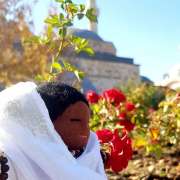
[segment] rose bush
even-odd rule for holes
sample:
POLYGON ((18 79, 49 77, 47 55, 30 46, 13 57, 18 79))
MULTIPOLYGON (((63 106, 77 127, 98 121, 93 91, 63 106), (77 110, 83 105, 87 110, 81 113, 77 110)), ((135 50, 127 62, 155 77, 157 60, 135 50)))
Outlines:
POLYGON ((127 167, 128 163, 132 156, 132 149, 139 151, 139 149, 146 150, 141 152, 158 156, 162 154, 163 147, 170 144, 172 146, 179 145, 180 139, 180 95, 167 88, 151 86, 152 85, 141 85, 126 92, 126 96, 121 90, 115 88, 106 90, 100 94, 93 92, 87 93, 87 98, 91 104, 92 114, 90 125, 92 130, 96 131, 98 137, 102 146, 103 151, 108 152, 108 160, 106 166, 115 172, 119 172, 127 167))
POLYGON ((117 173, 117 172, 121 171, 127 167, 129 161, 132 157, 132 145, 130 137, 130 132, 134 129, 135 125, 131 120, 136 109, 135 105, 131 102, 126 100, 127 99, 124 93, 118 89, 112 88, 105 91, 100 95, 90 90, 86 95, 88 100, 91 105, 92 113, 92 118, 90 123, 91 129, 95 130, 101 144, 103 152, 106 152, 107 157, 106 168, 111 170, 117 173))
POLYGON ((180 98, 179 93, 175 94, 176 93, 171 93, 166 95, 166 99, 159 104, 159 108, 157 111, 153 112, 150 125, 150 128, 154 130, 155 132, 156 133, 152 134, 153 138, 157 140, 160 145, 165 146, 168 144, 179 147, 180 143, 180 98))
POLYGON ((136 127, 132 134, 133 144, 133 149, 139 150, 140 149, 144 149, 146 153, 150 154, 154 154, 158 156, 160 156, 162 150, 161 145, 158 140, 159 136, 158 135, 160 126, 156 123, 155 122, 159 120, 157 118, 153 120, 154 114, 156 112, 159 110, 159 104, 163 101, 165 100, 167 94, 172 94, 172 92, 170 89, 163 87, 154 86, 154 85, 141 84, 135 87, 131 86, 127 89, 126 90, 127 100, 132 102, 137 105, 136 106, 136 113, 133 114, 132 120, 136 125, 136 127))

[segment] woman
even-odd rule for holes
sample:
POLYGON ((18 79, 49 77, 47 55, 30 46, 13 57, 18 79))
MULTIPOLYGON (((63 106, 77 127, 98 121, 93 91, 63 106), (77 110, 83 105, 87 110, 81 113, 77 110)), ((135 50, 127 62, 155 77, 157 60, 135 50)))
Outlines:
MULTIPOLYGON (((99 144, 97 140, 96 135, 89 130, 88 122, 90 117, 90 113, 88 103, 82 94, 75 89, 67 85, 53 82, 54 83, 47 83, 38 87, 33 82, 27 82, 23 83, 19 83, 5 90, 0 93, 0 150, 5 153, 5 157, 9 161, 3 164, 10 166, 10 168, 6 175, 7 168, 1 168, 1 178, 5 179, 8 174, 10 180, 70 180, 74 179, 81 180, 102 180, 107 179, 104 170, 100 152, 99 144)), ((4 167, 2 163, 0 167, 4 167)))

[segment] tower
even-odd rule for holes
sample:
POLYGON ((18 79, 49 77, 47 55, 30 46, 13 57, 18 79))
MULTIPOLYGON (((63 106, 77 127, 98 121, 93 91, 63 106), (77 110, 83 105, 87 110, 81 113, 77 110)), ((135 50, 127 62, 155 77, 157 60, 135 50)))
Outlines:
MULTIPOLYGON (((87 6, 89 9, 92 8, 95 10, 95 13, 98 17, 99 11, 96 4, 96 0, 88 0, 87 6)), ((98 27, 96 22, 93 22, 89 21, 89 30, 94 32, 97 33, 98 33, 98 27)))

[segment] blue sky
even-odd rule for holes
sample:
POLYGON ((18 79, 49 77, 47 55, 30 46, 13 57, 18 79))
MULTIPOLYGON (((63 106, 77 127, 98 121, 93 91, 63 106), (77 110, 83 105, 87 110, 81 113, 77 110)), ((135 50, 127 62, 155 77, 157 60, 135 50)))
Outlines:
MULTIPOLYGON (((176 64, 180 64, 180 1, 178 0, 109 0, 97 0, 97 4, 100 10, 100 13, 98 27, 98 33, 104 40, 113 42, 116 47, 118 56, 133 57, 135 63, 140 65, 140 69, 141 75, 144 75, 156 82, 159 82, 162 78, 163 74, 167 72, 170 68, 176 64)), ((47 14, 47 8, 50 4, 50 0, 41 0, 34 9, 34 15, 36 31, 40 33, 43 21, 47 14)), ((76 27, 81 28, 88 28, 88 21, 82 21, 80 22, 76 22, 76 27)), ((86 3, 86 0, 74 0, 75 3, 86 3)))

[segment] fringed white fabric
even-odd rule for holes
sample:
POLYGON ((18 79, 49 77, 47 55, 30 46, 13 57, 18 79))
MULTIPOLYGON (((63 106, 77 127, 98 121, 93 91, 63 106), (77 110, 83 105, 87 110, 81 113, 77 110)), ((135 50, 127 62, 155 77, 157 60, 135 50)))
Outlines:
POLYGON ((12 168, 11 167, 9 180, 75 180, 73 179, 82 180, 103 180, 107 179, 100 154, 100 147, 96 135, 91 132, 86 148, 82 155, 79 158, 75 159, 70 152, 59 135, 55 130, 49 116, 48 111, 43 101, 38 93, 37 93, 35 84, 31 82, 21 82, 5 90, 0 93, 0 149, 6 153, 10 160, 12 168), (14 169, 14 172, 11 170, 14 169))

